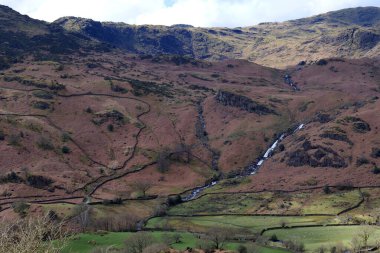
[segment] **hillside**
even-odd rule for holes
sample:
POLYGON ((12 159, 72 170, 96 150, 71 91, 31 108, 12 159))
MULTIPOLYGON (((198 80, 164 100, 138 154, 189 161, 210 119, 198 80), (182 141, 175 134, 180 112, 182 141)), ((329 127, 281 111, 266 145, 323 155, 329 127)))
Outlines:
POLYGON ((379 28, 380 9, 375 7, 366 7, 342 10, 319 15, 313 17, 279 23, 265 23, 255 26, 233 28, 202 28, 183 25, 165 26, 144 25, 138 26, 121 23, 103 22, 74 17, 63 17, 50 24, 32 19, 16 12, 5 6, 1 6, 0 18, 4 21, 0 27, 3 40, 9 42, 2 45, 3 58, 2 65, 6 66, 17 60, 16 55, 32 54, 46 57, 47 52, 59 54, 72 52, 79 49, 87 51, 100 51, 109 50, 113 47, 124 50, 129 53, 148 55, 174 54, 199 59, 217 61, 228 59, 245 59, 265 66, 282 68, 297 64, 302 61, 310 62, 323 58, 338 57, 351 58, 374 57, 379 55, 379 43, 380 39, 379 28))
POLYGON ((62 18, 54 22, 69 31, 75 31, 134 53, 143 54, 178 54, 196 58, 215 61, 226 59, 246 59, 262 65, 274 67, 284 67, 297 64, 301 61, 312 61, 324 58, 334 57, 357 58, 378 56, 380 52, 379 43, 380 39, 379 26, 380 9, 375 7, 367 7, 342 10, 307 18, 280 23, 265 23, 255 26, 230 29, 226 28, 201 28, 185 26, 137 26, 120 23, 102 23, 91 20, 72 17, 62 18))
MULTIPOLYGON (((20 14, 5 6, 0 7, 0 217, 6 222, 46 214, 51 221, 64 221, 68 229, 75 234, 63 252, 91 252, 101 245, 122 253, 125 239, 141 234, 135 231, 144 230, 166 246, 178 251, 201 252, 218 248, 236 251, 240 245, 251 249, 245 253, 321 252, 330 246, 332 252, 344 252, 352 246, 353 238, 369 227, 375 236, 380 235, 379 223, 380 151, 380 70, 379 45, 380 9, 369 7, 343 10, 283 23, 267 23, 245 28, 197 28, 184 25, 171 26, 136 26, 71 17, 65 17, 51 23, 35 20, 20 14), (210 236, 215 235, 215 229, 224 232, 225 246, 210 246, 210 236)), ((372 248, 378 242, 373 235, 367 242, 372 248)))

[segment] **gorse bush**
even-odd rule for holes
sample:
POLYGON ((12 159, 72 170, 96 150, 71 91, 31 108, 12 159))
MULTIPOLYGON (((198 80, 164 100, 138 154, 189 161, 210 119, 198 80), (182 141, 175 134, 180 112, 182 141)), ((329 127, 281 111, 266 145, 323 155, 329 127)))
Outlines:
POLYGON ((67 154, 71 152, 69 151, 71 151, 69 147, 65 146, 63 146, 61 150, 63 154, 67 154))
POLYGON ((20 183, 24 181, 21 177, 20 177, 14 172, 12 172, 8 174, 3 176, 0 176, 0 184, 5 183, 20 183))
POLYGON ((45 150, 52 150, 54 149, 54 145, 52 144, 51 140, 46 137, 40 137, 38 141, 37 140, 37 145, 40 149, 45 150))
POLYGON ((378 174, 380 174, 380 168, 376 166, 374 167, 372 172, 377 175, 378 174))
POLYGON ((29 210, 30 205, 23 201, 18 201, 20 202, 14 202, 12 205, 13 210, 14 212, 19 214, 21 217, 25 217, 27 215, 27 211, 29 210))
POLYGON ((28 175, 26 181, 29 185, 33 187, 42 189, 48 186, 49 186, 54 182, 51 179, 40 175, 28 175))

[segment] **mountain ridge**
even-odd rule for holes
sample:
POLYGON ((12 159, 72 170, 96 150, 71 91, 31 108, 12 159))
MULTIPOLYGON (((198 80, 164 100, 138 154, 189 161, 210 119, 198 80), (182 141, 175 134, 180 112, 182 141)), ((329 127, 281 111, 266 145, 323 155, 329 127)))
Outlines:
POLYGON ((214 28, 150 25, 130 25, 123 23, 102 22, 72 17, 60 19, 54 22, 68 31, 76 31, 104 42, 110 43, 117 47, 141 54, 179 54, 201 59, 212 60, 210 61, 229 59, 246 59, 264 65, 274 67, 284 67, 288 65, 294 65, 303 60, 315 60, 325 57, 337 57, 357 58, 378 55, 379 51, 378 44, 380 37, 378 32, 380 8, 374 7, 359 7, 357 8, 345 9, 311 17, 277 23, 265 23, 255 26, 228 28, 218 27, 214 28), (326 45, 330 48, 332 52, 324 53, 326 45), (277 60, 272 58, 280 58, 281 65, 276 65, 277 60), (287 60, 286 56, 296 58, 287 60), (124 37, 123 41, 117 40, 124 37))
MULTIPOLYGON (((380 35, 378 27, 380 26, 380 8, 374 7, 361 7, 341 10, 318 15, 311 17, 277 23, 264 23, 254 26, 230 28, 203 28, 184 25, 163 26, 151 25, 131 25, 123 23, 101 22, 83 18, 71 17, 63 17, 51 23, 32 19, 15 11, 3 5, 0 18, 7 21, 0 29, 4 33, 10 32, 9 27, 23 27, 17 31, 28 36, 23 41, 32 40, 37 36, 52 37, 60 35, 62 39, 56 39, 47 46, 64 41, 76 44, 76 50, 80 47, 88 48, 88 44, 92 44, 92 50, 117 48, 135 54, 156 56, 166 54, 180 55, 204 60, 215 61, 230 59, 245 59, 265 66, 281 68, 297 64, 302 61, 311 62, 323 58, 339 57, 348 58, 376 57, 380 55, 380 35)), ((3 40, 10 40, 9 36, 4 36, 3 40)), ((12 44, 5 48, 12 48, 12 44)), ((66 48, 61 44, 59 48, 66 48)))

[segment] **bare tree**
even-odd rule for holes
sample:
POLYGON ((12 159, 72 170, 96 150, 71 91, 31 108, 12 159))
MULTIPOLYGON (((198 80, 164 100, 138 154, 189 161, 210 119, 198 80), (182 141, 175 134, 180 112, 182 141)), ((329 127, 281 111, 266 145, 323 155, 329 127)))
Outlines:
POLYGON ((164 252, 168 252, 169 247, 166 245, 161 243, 157 243, 146 247, 143 251, 143 253, 155 253, 164 252))
POLYGON ((67 241, 67 234, 63 228, 63 224, 51 220, 48 216, 34 218, 22 219, 10 222, 0 222, 0 253, 26 253, 33 252, 56 253, 61 252, 67 241))
POLYGON ((374 232, 372 228, 368 226, 364 226, 361 230, 358 235, 358 237, 361 242, 362 246, 366 249, 368 246, 368 244, 369 240, 373 233, 374 232))
POLYGON ((146 232, 137 232, 126 239, 125 244, 126 245, 125 250, 126 253, 142 253, 144 249, 153 244, 154 244, 154 239, 150 233, 146 232))
POLYGON ((91 225, 91 227, 95 230, 102 230, 118 232, 123 231, 133 231, 136 229, 136 225, 140 219, 140 218, 132 214, 131 214, 125 213, 127 214, 121 214, 94 219, 91 225))
POLYGON ((223 249, 224 246, 228 238, 231 234, 230 230, 225 228, 219 228, 216 227, 209 229, 207 233, 208 237, 208 238, 212 243, 214 249, 223 249))
POLYGON ((82 203, 74 207, 74 213, 73 215, 75 219, 78 223, 80 227, 83 232, 89 227, 90 223, 90 218, 92 211, 92 207, 85 203, 82 203))
POLYGON ((351 243, 351 248, 353 252, 354 253, 355 253, 359 252, 362 247, 361 241, 358 236, 356 236, 351 240, 350 245, 351 243))
POLYGON ((142 194, 142 197, 146 197, 146 193, 152 186, 150 182, 144 181, 136 181, 136 182, 132 184, 132 188, 142 194))
POLYGON ((171 151, 171 155, 170 158, 176 161, 177 161, 185 163, 189 163, 191 160, 191 146, 181 143, 182 144, 177 144, 174 149, 172 153, 171 151))

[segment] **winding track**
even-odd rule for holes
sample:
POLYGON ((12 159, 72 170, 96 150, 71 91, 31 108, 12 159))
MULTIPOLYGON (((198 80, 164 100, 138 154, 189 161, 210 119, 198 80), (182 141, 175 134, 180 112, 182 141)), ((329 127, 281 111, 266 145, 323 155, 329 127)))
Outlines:
MULTIPOLYGON (((147 108, 136 116, 142 125, 135 137, 135 142, 130 156, 119 166, 113 169, 114 173, 108 176, 101 176, 89 182, 83 186, 72 191, 68 194, 75 194, 90 188, 91 190, 84 196, 82 195, 66 197, 50 198, 51 197, 57 197, 58 195, 45 196, 39 195, 19 197, 0 198, 0 205, 10 205, 2 208, 0 211, 1 212, 11 208, 11 204, 20 199, 41 198, 48 198, 50 199, 38 200, 32 200, 28 202, 33 203, 47 204, 52 203, 72 203, 67 200, 74 200, 86 198, 93 195, 98 189, 108 182, 119 179, 129 174, 136 173, 156 163, 153 162, 143 165, 139 168, 131 171, 121 171, 127 166, 128 162, 134 158, 139 141, 139 137, 144 129, 148 126, 141 120, 141 117, 151 112, 150 104, 140 99, 133 97, 108 94, 87 92, 87 93, 70 94, 66 95, 55 93, 54 95, 58 97, 68 98, 86 96, 112 97, 114 98, 129 99, 137 101, 145 105, 147 108), (15 201, 1 202, 7 200, 13 200, 15 201)), ((44 118, 49 124, 49 125, 63 133, 65 131, 54 123, 47 115, 39 114, 26 114, 4 113, 0 113, 0 116, 31 117, 37 117, 44 118)), ((94 164, 100 165, 109 168, 108 166, 92 158, 81 145, 71 138, 70 141, 94 164)), ((0 89, 19 91, 24 92, 47 91, 43 89, 23 89, 0 87, 0 89)), ((354 206, 337 214, 338 216, 361 206, 364 201, 363 197, 361 201, 354 206)), ((291 192, 293 191, 287 191, 277 190, 280 192, 291 192)), ((309 188, 312 189, 316 189, 320 187, 309 188)), ((359 190, 364 187, 357 187, 359 190)), ((182 139, 179 134, 180 141, 182 139)), ((370 188, 378 188, 373 186, 370 188)), ((305 191, 309 189, 301 189, 305 191)), ((213 194, 212 192, 207 194, 213 194)), ((203 197, 204 195, 198 196, 203 197)))
MULTIPOLYGON (((141 119, 141 117, 151 112, 150 104, 140 99, 134 97, 97 93, 88 92, 86 93, 71 94, 65 95, 56 93, 53 95, 60 97, 69 98, 73 97, 90 96, 110 97, 134 100, 144 104, 147 108, 147 109, 138 114, 136 117, 142 125, 135 137, 135 142, 131 154, 121 165, 113 169, 113 173, 108 176, 101 176, 93 180, 69 193, 70 194, 74 194, 89 188, 91 189, 87 195, 90 196, 95 193, 98 189, 106 183, 120 178, 132 173, 138 172, 155 163, 155 162, 148 163, 133 171, 126 171, 118 172, 127 166, 128 162, 132 160, 136 153, 136 149, 139 142, 139 137, 144 129, 146 128, 146 124, 141 119)), ((48 124, 62 133, 66 132, 54 123, 47 115, 39 114, 27 114, 5 113, 0 113, 0 116, 29 117, 37 117, 44 118, 48 123, 48 124)), ((72 138, 69 140, 94 164, 100 165, 109 168, 109 167, 102 163, 97 161, 90 156, 81 145, 72 138)), ((86 198, 86 196, 73 196, 69 197, 63 197, 46 200, 34 200, 29 202, 36 203, 44 203, 54 201, 59 201, 82 198, 86 198)), ((0 87, 2 89, 25 92, 42 91, 47 91, 43 89, 21 89, 4 87, 0 87)), ((50 196, 27 196, 25 197, 15 197, 12 199, 25 199, 43 197, 47 198, 50 196)), ((11 202, 10 201, 1 203, 1 205, 14 203, 15 201, 11 202)), ((4 211, 10 208, 10 207, 3 207, 0 212, 4 211)), ((0 200, 8 200, 13 198, 5 198, 0 200)))
MULTIPOLYGON (((0 199, 0 205, 4 205, 0 211, 0 213, 10 208, 12 203, 23 199, 40 198, 40 200, 30 200, 29 203, 38 203, 45 204, 54 202, 55 203, 67 203, 67 200, 87 199, 87 197, 91 197, 98 189, 107 183, 121 178, 127 175, 139 172, 156 163, 157 162, 151 162, 142 166, 137 169, 124 171, 129 161, 130 161, 135 157, 140 135, 147 126, 141 119, 141 117, 151 112, 151 105, 145 101, 134 97, 109 94, 86 92, 87 93, 69 94, 64 94, 54 93, 55 96, 59 97, 68 98, 86 96, 111 97, 113 98, 128 99, 137 101, 145 105, 146 109, 139 113, 136 117, 142 125, 135 137, 135 141, 130 155, 120 166, 112 169, 113 173, 107 176, 101 176, 70 192, 66 188, 66 193, 73 195, 69 197, 58 197, 58 195, 45 196, 39 195, 19 197, 13 197, 0 199), (49 198, 54 196, 58 198, 45 199, 41 200, 41 198, 49 198), (1 201, 12 200, 14 201, 3 202, 1 201), (80 194, 80 192, 86 192, 86 194, 80 194)), ((45 119, 50 126, 62 133, 66 132, 62 128, 55 124, 47 115, 41 114, 28 114, 6 113, 0 113, 0 116, 27 117, 37 117, 45 119)), ((72 137, 70 140, 86 157, 90 161, 94 164, 102 166, 111 169, 106 165, 92 158, 84 148, 76 141, 72 137)), ((23 89, 4 87, 0 87, 0 89, 24 92, 43 91, 47 90, 37 88, 33 89, 23 89)), ((193 157, 209 167, 208 163, 193 154, 192 157, 193 157)))

